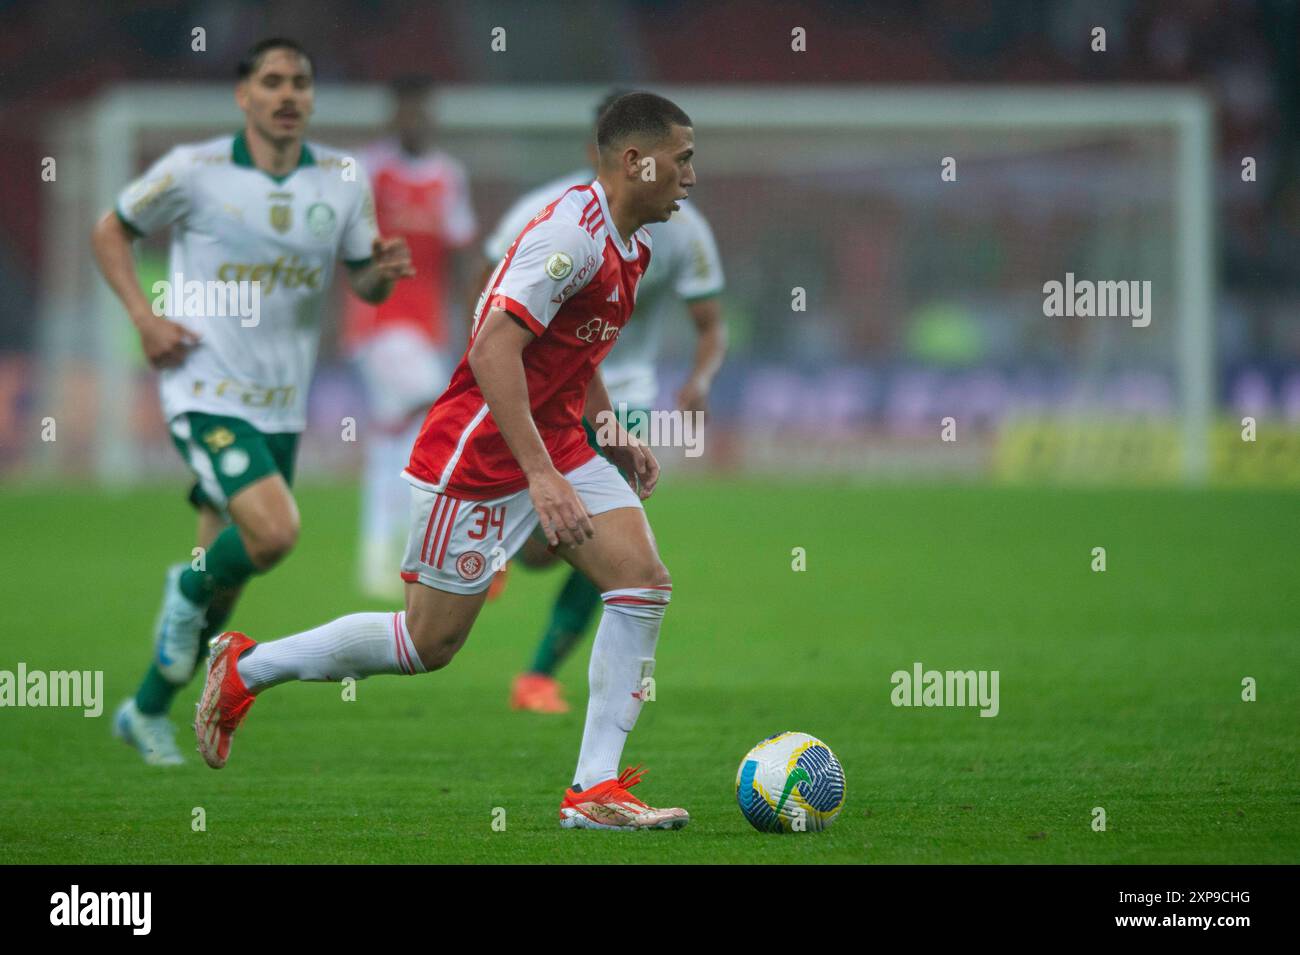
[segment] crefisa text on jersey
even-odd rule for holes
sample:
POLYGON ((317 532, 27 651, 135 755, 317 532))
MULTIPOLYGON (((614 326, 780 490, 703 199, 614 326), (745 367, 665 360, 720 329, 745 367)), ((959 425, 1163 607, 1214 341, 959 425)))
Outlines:
POLYGON ((179 271, 169 280, 159 280, 153 283, 152 290, 155 297, 151 305, 154 315, 172 318, 238 317, 242 327, 254 327, 260 323, 261 303, 261 280, 202 281, 193 279, 187 281, 179 271))

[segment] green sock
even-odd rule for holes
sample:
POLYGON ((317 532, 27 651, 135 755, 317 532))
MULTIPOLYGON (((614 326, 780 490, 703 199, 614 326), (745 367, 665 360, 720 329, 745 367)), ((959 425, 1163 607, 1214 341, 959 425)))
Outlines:
MULTIPOLYGON (((238 587, 256 572, 235 526, 231 525, 218 534, 206 552, 206 571, 195 571, 191 566, 181 573, 179 588, 191 601, 201 605, 209 604, 216 587, 238 587)), ((136 694, 136 706, 144 715, 161 715, 167 713, 175 696, 183 687, 167 681, 152 662, 136 694)), ((209 619, 201 634, 195 672, 208 653, 207 640, 220 631, 229 615, 228 607, 215 619, 209 619)))
POLYGON ((204 571, 195 571, 192 566, 183 571, 180 578, 180 589, 185 596, 196 604, 205 605, 209 602, 215 587, 237 588, 256 573, 256 569, 248 555, 236 526, 230 525, 220 532, 207 550, 204 571))
POLYGON ((550 623, 537 649, 530 671, 550 676, 581 640, 594 613, 601 603, 600 591, 580 572, 572 570, 553 607, 550 623))
POLYGON ((136 706, 142 714, 153 716, 166 714, 175 695, 182 688, 168 682, 158 670, 155 664, 151 663, 135 695, 136 706))

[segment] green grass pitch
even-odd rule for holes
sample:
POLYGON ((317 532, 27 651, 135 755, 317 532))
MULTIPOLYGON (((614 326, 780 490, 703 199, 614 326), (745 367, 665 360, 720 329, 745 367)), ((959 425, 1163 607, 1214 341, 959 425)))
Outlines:
MULTIPOLYGON (((193 753, 183 769, 150 769, 110 734, 111 711, 141 675, 165 565, 187 555, 194 526, 177 486, 110 495, 67 489, 6 489, 0 499, 8 568, 0 578, 0 668, 105 670, 105 712, 98 720, 69 709, 0 709, 0 862, 402 862, 1279 863, 1300 861, 1300 588, 1297 583, 1300 495, 1280 492, 1091 491, 672 481, 648 506, 675 589, 658 651, 657 700, 647 704, 624 758, 650 767, 638 793, 649 802, 687 806, 693 821, 684 831, 628 834, 560 831, 555 811, 574 766, 581 730, 588 642, 561 672, 576 709, 562 718, 513 713, 505 707, 509 680, 528 659, 560 574, 514 570, 506 597, 486 608, 467 646, 447 670, 424 677, 371 677, 344 703, 338 684, 292 684, 266 693, 239 732, 229 767, 214 773, 193 753), (847 772, 848 804, 830 832, 795 837, 758 834, 741 818, 732 793, 738 761, 755 741, 785 728, 817 734, 836 751, 847 772), (1000 715, 981 719, 975 709, 893 707, 890 674, 917 661, 929 668, 999 670, 1000 715), (1258 680, 1258 701, 1242 702, 1242 678, 1258 680), (1090 570, 1094 546, 1107 548, 1107 571, 1090 570), (792 571, 792 548, 806 548, 807 571, 792 571), (191 831, 193 808, 205 809, 206 832, 191 831), (1106 832, 1091 828, 1096 806, 1106 810, 1106 832), (505 809, 505 831, 492 829, 495 808, 505 809)), ((289 561, 252 585, 232 624, 261 640, 297 631, 350 611, 386 608, 358 597, 353 586, 356 489, 307 486, 299 493, 304 533, 289 561)), ((173 717, 188 725, 198 684, 180 698, 173 717)))

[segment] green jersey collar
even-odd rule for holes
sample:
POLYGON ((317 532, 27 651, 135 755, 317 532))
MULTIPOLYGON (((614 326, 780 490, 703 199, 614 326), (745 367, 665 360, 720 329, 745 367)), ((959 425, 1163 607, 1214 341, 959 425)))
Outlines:
MULTIPOLYGON (((244 131, 242 130, 235 135, 232 146, 231 160, 236 165, 254 169, 258 169, 255 165, 250 154, 244 131)), ((283 176, 276 176, 259 169, 262 172, 278 184, 282 183, 298 169, 315 164, 315 158, 305 141, 301 147, 299 159, 296 168, 283 176)))

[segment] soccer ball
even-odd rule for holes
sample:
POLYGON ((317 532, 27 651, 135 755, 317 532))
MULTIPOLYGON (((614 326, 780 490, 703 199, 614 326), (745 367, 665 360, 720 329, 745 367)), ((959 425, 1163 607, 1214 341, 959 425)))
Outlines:
POLYGON ((820 831, 829 827, 843 807, 846 791, 844 774, 840 763, 828 746, 814 737, 799 732, 783 732, 761 741, 746 754, 739 767, 736 779, 736 795, 741 810, 747 820, 759 831, 774 832, 820 831))

